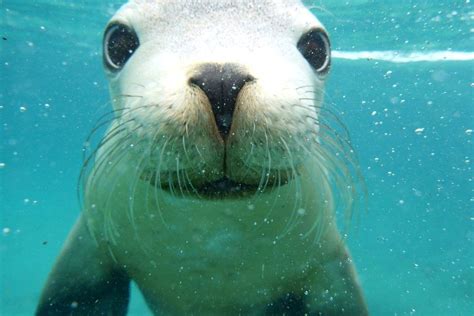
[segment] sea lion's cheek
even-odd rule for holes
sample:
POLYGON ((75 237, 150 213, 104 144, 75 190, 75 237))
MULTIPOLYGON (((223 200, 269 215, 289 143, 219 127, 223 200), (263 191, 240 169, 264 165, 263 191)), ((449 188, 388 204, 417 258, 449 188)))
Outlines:
POLYGON ((317 127, 316 123, 307 119, 308 116, 316 116, 315 106, 303 106, 295 89, 287 88, 282 88, 278 91, 266 91, 257 83, 247 86, 242 92, 239 98, 234 117, 231 133, 226 148, 227 152, 226 163, 230 176, 243 182, 258 182, 260 178, 269 177, 269 181, 285 181, 297 175, 299 167, 308 153, 307 144, 302 140, 310 138, 315 139, 317 127))
POLYGON ((143 144, 142 148, 138 151, 138 155, 143 152, 149 152, 147 165, 141 179, 160 179, 167 182, 176 178, 186 169, 186 178, 197 184, 203 179, 208 179, 208 175, 218 178, 222 176, 222 165, 225 149, 214 122, 213 116, 207 101, 204 96, 175 75, 162 71, 163 76, 150 80, 135 81, 137 76, 121 77, 122 84, 131 90, 127 93, 118 93, 113 96, 120 100, 121 115, 119 119, 123 122, 129 122, 125 125, 130 131, 130 136, 135 138, 135 143, 143 144))

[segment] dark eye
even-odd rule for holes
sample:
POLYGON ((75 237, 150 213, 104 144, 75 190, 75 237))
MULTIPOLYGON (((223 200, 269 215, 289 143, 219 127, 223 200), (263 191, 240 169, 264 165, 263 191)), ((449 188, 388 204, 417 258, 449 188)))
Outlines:
POLYGON ((107 27, 104 35, 103 52, 104 63, 110 70, 115 71, 122 69, 125 64, 139 46, 139 40, 134 30, 127 26, 122 24, 112 24, 107 27))
POLYGON ((312 29, 307 32, 302 36, 298 42, 297 47, 301 53, 316 72, 322 74, 326 73, 329 69, 330 63, 330 44, 329 39, 325 32, 319 29, 312 29))

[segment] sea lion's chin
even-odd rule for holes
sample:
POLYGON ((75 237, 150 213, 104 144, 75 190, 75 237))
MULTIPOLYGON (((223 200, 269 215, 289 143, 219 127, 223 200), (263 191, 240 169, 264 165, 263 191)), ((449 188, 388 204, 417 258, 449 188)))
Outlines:
MULTIPOLYGON (((249 197, 259 192, 259 183, 250 183, 240 182, 225 176, 216 180, 208 181, 202 179, 199 184, 196 184, 192 190, 185 191, 183 195, 190 197, 194 196, 209 199, 218 199, 241 198, 249 197)), ((170 192, 170 185, 163 187, 163 190, 170 192)))
POLYGON ((241 199, 250 198, 258 194, 265 194, 274 191, 280 187, 285 186, 291 182, 298 175, 292 171, 286 170, 267 170, 258 175, 249 173, 241 174, 227 175, 223 173, 205 176, 200 176, 190 177, 183 174, 178 180, 177 173, 173 176, 165 176, 163 171, 159 177, 155 172, 141 175, 142 180, 146 181, 157 189, 167 194, 171 194, 177 197, 188 198, 211 199, 241 199))

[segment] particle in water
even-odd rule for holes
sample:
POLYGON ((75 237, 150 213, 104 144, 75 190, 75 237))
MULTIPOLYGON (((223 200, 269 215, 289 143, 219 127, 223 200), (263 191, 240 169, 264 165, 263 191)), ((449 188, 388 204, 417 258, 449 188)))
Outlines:
POLYGON ((426 128, 417 128, 416 130, 415 128, 415 133, 419 135, 423 133, 425 129, 426 128))
POLYGON ((306 210, 302 208, 301 208, 297 210, 297 214, 300 216, 304 216, 306 214, 306 210))
POLYGON ((2 230, 4 236, 8 236, 11 232, 11 229, 8 227, 4 227, 2 230))
POLYGON ((371 116, 375 116, 377 113, 378 112, 374 111, 371 113, 371 116))
POLYGON ((467 129, 465 132, 466 135, 471 136, 473 132, 473 130, 471 129, 467 129))
POLYGON ((6 166, 6 164, 2 162, 0 162, 0 169, 4 169, 6 166))
POLYGON ((20 112, 24 113, 25 111, 26 113, 27 109, 25 106, 21 106, 20 108, 20 112))

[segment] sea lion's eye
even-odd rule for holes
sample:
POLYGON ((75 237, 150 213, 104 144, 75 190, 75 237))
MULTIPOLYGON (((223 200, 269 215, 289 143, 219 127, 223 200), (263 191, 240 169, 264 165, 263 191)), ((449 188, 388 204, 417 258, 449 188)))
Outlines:
POLYGON ((125 25, 116 23, 108 26, 104 34, 103 51, 104 64, 112 71, 116 71, 122 69, 125 64, 139 46, 139 40, 137 35, 133 29, 125 25))
POLYGON ((312 29, 302 35, 297 44, 297 48, 316 72, 320 74, 324 74, 328 71, 330 64, 330 44, 329 39, 327 35, 323 30, 319 29, 312 29))

